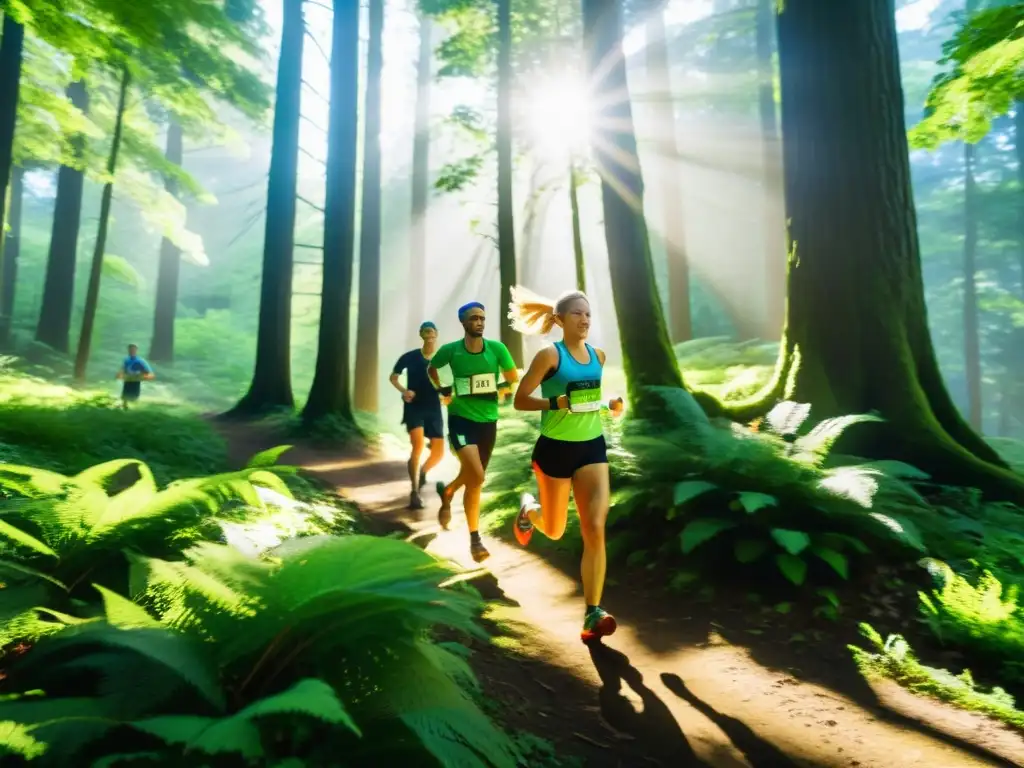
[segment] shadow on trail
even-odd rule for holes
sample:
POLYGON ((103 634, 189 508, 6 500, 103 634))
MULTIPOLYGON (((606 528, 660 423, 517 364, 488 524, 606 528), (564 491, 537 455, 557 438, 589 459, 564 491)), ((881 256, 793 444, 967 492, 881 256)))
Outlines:
POLYGON ((683 767, 708 765, 697 757, 673 714, 661 699, 644 684, 642 674, 631 665, 627 655, 597 642, 587 647, 602 683, 599 693, 599 702, 603 717, 612 727, 637 739, 651 756, 666 765, 683 767), (621 691, 623 682, 639 696, 644 706, 639 713, 621 691))
POLYGON ((772 744, 759 737, 742 721, 719 712, 688 689, 683 681, 678 675, 671 673, 662 673, 660 677, 663 684, 673 693, 717 725, 755 768, 797 768, 797 764, 772 744))

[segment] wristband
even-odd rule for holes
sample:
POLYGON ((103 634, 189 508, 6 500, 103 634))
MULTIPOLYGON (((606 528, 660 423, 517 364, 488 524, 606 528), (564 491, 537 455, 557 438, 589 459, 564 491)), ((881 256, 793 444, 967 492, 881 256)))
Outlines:
POLYGON ((549 404, 549 410, 556 411, 560 409, 558 403, 558 396, 548 398, 549 404))

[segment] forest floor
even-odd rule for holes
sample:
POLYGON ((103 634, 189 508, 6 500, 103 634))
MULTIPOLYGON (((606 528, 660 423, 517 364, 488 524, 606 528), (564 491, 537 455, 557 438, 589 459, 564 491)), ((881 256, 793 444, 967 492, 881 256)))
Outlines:
MULTIPOLYGON (((494 716, 510 728, 532 733, 553 744, 557 755, 589 767, 708 766, 714 767, 853 766, 876 768, 987 766, 1024 766, 1024 736, 995 721, 911 694, 890 681, 866 682, 858 672, 844 643, 857 638, 820 637, 813 643, 792 642, 801 620, 799 614, 774 617, 775 625, 751 630, 757 610, 739 596, 724 595, 704 604, 666 593, 650 571, 630 571, 607 589, 604 604, 619 620, 619 631, 602 645, 590 649, 579 641, 582 607, 576 563, 547 558, 492 538, 486 540, 491 556, 482 570, 470 560, 464 519, 454 504, 452 531, 442 532, 436 522, 437 497, 427 488, 422 511, 409 510, 405 458, 386 452, 340 452, 299 444, 281 460, 308 470, 358 506, 378 535, 398 534, 478 574, 473 583, 493 605, 486 618, 511 637, 491 643, 472 642, 472 662, 494 716)), ((253 453, 283 442, 268 429, 220 423, 233 462, 240 465, 253 453)))

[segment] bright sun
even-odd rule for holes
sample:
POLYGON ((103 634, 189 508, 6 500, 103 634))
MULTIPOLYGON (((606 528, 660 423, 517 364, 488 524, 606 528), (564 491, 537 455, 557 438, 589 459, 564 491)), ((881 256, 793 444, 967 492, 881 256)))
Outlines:
POLYGON ((586 80, 568 75, 540 79, 536 85, 527 87, 522 96, 521 109, 532 150, 553 161, 563 159, 568 163, 570 156, 585 154, 588 143, 592 108, 586 80))

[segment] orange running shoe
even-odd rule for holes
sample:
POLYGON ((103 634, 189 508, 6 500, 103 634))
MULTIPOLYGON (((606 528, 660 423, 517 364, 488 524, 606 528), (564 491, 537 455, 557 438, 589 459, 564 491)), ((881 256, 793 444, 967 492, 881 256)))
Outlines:
POLYGON ((585 617, 581 637, 582 642, 588 643, 600 640, 600 638, 612 635, 617 627, 616 619, 600 607, 595 607, 585 617))

